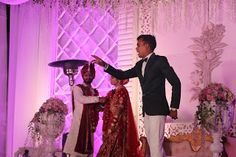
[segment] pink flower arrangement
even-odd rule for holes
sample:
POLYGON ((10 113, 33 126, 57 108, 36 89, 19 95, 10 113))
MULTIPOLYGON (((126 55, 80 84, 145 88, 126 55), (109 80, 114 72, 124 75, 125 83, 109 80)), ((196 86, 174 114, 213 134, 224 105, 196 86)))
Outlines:
POLYGON ((38 112, 36 112, 31 122, 40 122, 40 117, 41 113, 43 113, 47 112, 49 114, 53 114, 58 113, 64 115, 66 115, 68 113, 68 109, 66 104, 64 104, 64 103, 61 99, 57 98, 50 98, 43 103, 38 112))
MULTIPOLYGON (((197 106, 197 110, 195 115, 196 125, 200 125, 201 126, 207 130, 215 130, 215 132, 218 128, 218 125, 224 121, 224 117, 228 119, 225 119, 230 121, 229 125, 233 119, 233 111, 235 103, 235 97, 233 93, 226 87, 223 85, 219 83, 212 83, 203 89, 202 89, 199 95, 199 105, 197 106), (229 112, 224 116, 225 111, 229 112)), ((226 131, 229 126, 223 126, 223 128, 226 128, 226 131)))
POLYGON ((65 103, 61 100, 57 98, 51 98, 47 100, 46 99, 46 103, 45 101, 39 110, 39 112, 57 113, 60 113, 65 115, 69 112, 68 111, 66 104, 63 104, 65 103))
POLYGON ((213 101, 215 101, 216 104, 230 104, 234 102, 235 101, 235 97, 233 93, 226 87, 223 85, 219 83, 212 83, 210 84, 200 92, 199 96, 199 100, 201 104, 202 103, 206 101, 209 103, 213 101))
POLYGON ((36 112, 33 118, 30 122, 28 126, 28 133, 34 141, 41 141, 39 140, 43 137, 50 136, 54 135, 56 137, 61 133, 64 127, 65 120, 65 116, 68 112, 67 106, 61 99, 57 98, 49 98, 43 103, 38 112, 36 112), (53 132, 48 129, 53 127, 50 127, 52 126, 54 127, 53 129, 54 131, 53 132), (53 121, 53 123, 49 123, 52 119, 53 121), (52 125, 50 126, 47 125, 52 125), (45 129, 46 127, 46 131, 45 129), (50 135, 49 133, 50 131, 50 135))

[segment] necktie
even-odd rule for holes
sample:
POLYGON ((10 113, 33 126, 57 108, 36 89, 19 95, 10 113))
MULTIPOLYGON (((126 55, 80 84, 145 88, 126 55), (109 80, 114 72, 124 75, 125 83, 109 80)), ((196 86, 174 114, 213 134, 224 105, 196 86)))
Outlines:
POLYGON ((143 62, 147 62, 147 59, 149 58, 145 58, 144 57, 143 62))

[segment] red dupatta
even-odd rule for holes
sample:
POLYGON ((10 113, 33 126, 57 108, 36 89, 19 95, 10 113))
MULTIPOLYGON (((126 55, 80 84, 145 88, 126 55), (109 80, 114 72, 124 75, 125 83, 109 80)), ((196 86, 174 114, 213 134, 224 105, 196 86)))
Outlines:
POLYGON ((138 152, 139 144, 137 129, 135 123, 131 105, 130 100, 128 93, 128 92, 124 86, 121 86, 119 89, 113 90, 109 92, 107 96, 109 102, 105 105, 104 109, 103 120, 103 142, 97 155, 97 157, 140 157, 138 152))
POLYGON ((138 134, 134 118, 131 104, 129 101, 127 108, 128 106, 127 115, 127 144, 128 146, 127 151, 128 157, 138 157, 140 156, 139 153, 138 149, 140 144, 139 143, 138 134))

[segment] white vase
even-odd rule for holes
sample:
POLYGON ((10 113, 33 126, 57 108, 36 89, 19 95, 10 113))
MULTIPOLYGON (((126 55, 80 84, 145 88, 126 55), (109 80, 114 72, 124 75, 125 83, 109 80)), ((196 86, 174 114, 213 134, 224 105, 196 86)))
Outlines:
POLYGON ((213 142, 210 146, 210 150, 213 152, 213 157, 220 157, 220 155, 223 150, 223 143, 222 145, 221 140, 222 134, 219 132, 214 132, 213 134, 212 132, 213 142))
POLYGON ((213 138, 213 142, 210 147, 210 149, 213 153, 213 157, 219 157, 223 150, 222 137, 223 135, 227 134, 228 131, 232 124, 234 115, 234 105, 227 104, 216 104, 214 109, 215 113, 214 115, 213 122, 214 128, 211 132, 213 138))
POLYGON ((227 109, 221 111, 222 119, 222 129, 224 130, 222 130, 224 134, 227 134, 228 131, 232 125, 234 118, 234 112, 235 106, 233 104, 229 104, 228 106, 227 104, 227 109))
POLYGON ((53 153, 54 153, 56 149, 55 142, 56 138, 61 134, 64 128, 65 116, 61 114, 57 113, 52 114, 46 112, 41 115, 41 121, 42 121, 39 125, 39 132, 42 137, 42 143, 40 146, 41 153, 41 157, 53 157, 53 153))

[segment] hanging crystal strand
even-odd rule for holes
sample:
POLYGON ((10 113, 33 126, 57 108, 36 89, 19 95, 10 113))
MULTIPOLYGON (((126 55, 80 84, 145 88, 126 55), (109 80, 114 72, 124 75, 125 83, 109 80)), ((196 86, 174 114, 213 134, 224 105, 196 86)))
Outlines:
POLYGON ((218 18, 219 23, 222 23, 223 22, 224 10, 223 0, 221 0, 218 2, 218 6, 217 11, 218 9, 218 14, 216 15, 218 18))
POLYGON ((159 19, 160 14, 159 16, 159 8, 158 10, 159 6, 159 3, 157 2, 156 1, 155 6, 153 12, 153 14, 157 15, 156 16, 153 21, 154 25, 155 27, 156 25, 156 30, 153 31, 156 32, 159 34, 160 30, 159 19))
POLYGON ((215 1, 210 1, 210 19, 211 19, 216 23, 222 23, 224 13, 223 10, 223 4, 222 0, 213 0, 215 1))
POLYGON ((170 3, 166 2, 165 1, 165 6, 167 11, 166 12, 166 18, 165 16, 166 20, 167 24, 166 22, 167 26, 166 24, 167 28, 166 26, 167 30, 168 31, 171 27, 172 29, 172 5, 170 3))
POLYGON ((183 1, 181 0, 177 1, 176 0, 174 4, 173 2, 174 8, 174 14, 173 12, 174 17, 172 17, 174 21, 173 22, 173 28, 176 32, 177 29, 178 31, 180 27, 181 29, 182 19, 182 15, 181 17, 182 11, 183 1))
POLYGON ((191 13, 191 3, 194 3, 192 2, 191 2, 187 0, 188 1, 183 2, 185 3, 184 6, 184 16, 185 26, 188 28, 190 28, 189 24, 190 26, 189 22, 190 23, 191 16, 192 18, 191 13))
POLYGON ((164 2, 160 2, 158 5, 158 19, 157 23, 158 21, 159 31, 162 32, 167 32, 168 23, 166 19, 168 18, 167 15, 167 9, 168 9, 165 3, 164 2))
POLYGON ((227 8, 227 16, 229 19, 230 20, 233 22, 236 22, 236 1, 234 0, 228 0, 224 2, 228 5, 226 6, 227 8))
POLYGON ((232 4, 233 2, 232 7, 233 7, 232 12, 232 16, 233 22, 236 22, 236 1, 234 0, 232 0, 232 4))

